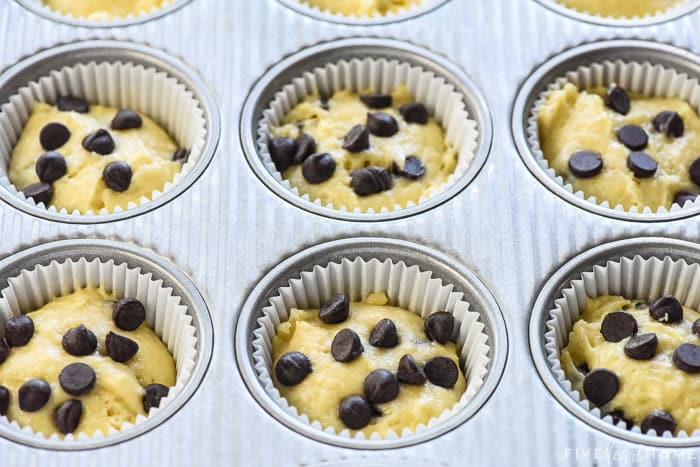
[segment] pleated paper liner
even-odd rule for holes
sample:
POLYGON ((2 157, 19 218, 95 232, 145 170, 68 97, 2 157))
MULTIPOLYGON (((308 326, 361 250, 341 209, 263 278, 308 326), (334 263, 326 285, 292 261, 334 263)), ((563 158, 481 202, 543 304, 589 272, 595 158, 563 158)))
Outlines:
POLYGON ((434 9, 443 4, 447 0, 421 0, 415 4, 405 6, 395 11, 389 11, 385 14, 379 14, 372 16, 364 14, 359 15, 353 14, 348 15, 331 11, 310 3, 304 0, 281 0, 281 2, 294 9, 305 14, 325 21, 361 25, 378 25, 400 21, 422 15, 434 9))

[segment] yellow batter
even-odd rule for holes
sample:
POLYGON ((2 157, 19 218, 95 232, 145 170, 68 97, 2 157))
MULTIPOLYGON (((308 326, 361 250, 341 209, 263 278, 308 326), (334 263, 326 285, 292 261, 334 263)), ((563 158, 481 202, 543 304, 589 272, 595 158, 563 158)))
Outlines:
POLYGON ((337 14, 352 16, 378 16, 403 10, 423 2, 423 0, 357 0, 353 1, 341 0, 302 0, 307 4, 317 7, 323 11, 328 11, 337 14))
POLYGON ((7 417, 23 426, 31 426, 34 431, 49 436, 54 433, 62 436, 56 429, 53 418, 53 410, 67 400, 77 398, 83 403, 83 414, 75 433, 84 432, 91 435, 97 431, 107 434, 110 428, 120 429, 124 422, 133 422, 138 414, 145 415, 142 401, 145 385, 155 383, 174 387, 176 379, 175 362, 160 338, 151 330, 145 321, 135 331, 125 331, 117 328, 112 319, 112 302, 117 298, 101 289, 85 288, 65 296, 54 299, 41 308, 28 314, 34 322, 35 332, 26 346, 11 348, 8 359, 0 365, 0 385, 7 387, 11 395, 7 417), (73 396, 64 392, 58 381, 59 374, 64 367, 74 362, 82 362, 92 367, 96 374, 96 385, 87 395, 73 396), (43 378, 51 385, 51 396, 46 405, 37 412, 24 412, 19 408, 18 391, 22 384, 32 378, 43 378), (71 356, 62 347, 62 338, 66 331, 81 324, 84 325, 96 335, 99 344, 95 354, 82 357, 71 356), (125 363, 117 363, 106 354, 105 337, 110 330, 138 342, 139 349, 135 356, 125 363))
POLYGON ((35 168, 36 159, 45 152, 40 143, 39 136, 41 129, 48 123, 59 122, 69 128, 72 136, 63 146, 55 150, 66 158, 67 164, 67 174, 53 183, 54 193, 51 204, 58 209, 65 208, 69 213, 77 210, 83 214, 90 210, 97 214, 103 207, 112 213, 117 206, 126 209, 130 201, 139 204, 141 197, 150 198, 154 190, 161 190, 182 168, 181 161, 172 161, 173 152, 178 148, 168 134, 149 118, 142 114, 143 126, 137 129, 121 130, 110 130, 110 123, 118 109, 91 104, 89 113, 63 112, 56 107, 41 103, 37 103, 13 151, 10 163, 9 179, 19 190, 39 181, 35 168), (107 187, 102 179, 102 173, 105 166, 111 161, 126 161, 131 167, 133 176, 128 189, 123 192, 117 192, 107 187), (115 142, 115 151, 106 157, 88 151, 82 147, 83 137, 99 129, 107 129, 115 142))
POLYGON ((625 18, 642 17, 646 15, 653 15, 664 11, 686 0, 557 0, 562 4, 570 8, 573 8, 581 12, 603 16, 617 18, 621 17, 625 18))
MULTIPOLYGON (((429 340, 424 331, 424 320, 415 313, 387 305, 387 296, 381 292, 370 295, 365 302, 350 302, 350 315, 347 320, 338 324, 328 325, 318 319, 318 310, 291 310, 289 320, 278 325, 272 345, 272 356, 274 361, 287 352, 294 351, 303 352, 311 361, 313 370, 298 386, 284 386, 275 381, 277 387, 290 404, 314 421, 318 421, 325 427, 332 426, 339 432, 347 428, 338 416, 338 408, 342 399, 349 395, 362 394, 364 378, 373 370, 385 369, 395 373, 400 359, 404 354, 410 354, 420 366, 430 358, 440 356, 449 357, 460 367, 455 344, 449 341, 445 346, 429 340), (337 362, 331 354, 331 344, 338 331, 349 327, 360 336, 365 351, 358 358, 349 363, 337 362), (369 336, 375 325, 383 318, 391 319, 395 323, 399 337, 399 345, 393 348, 378 348, 369 344, 369 336)), ((392 430, 399 435, 404 428, 414 429, 420 424, 427 424, 431 418, 436 417, 459 401, 466 388, 465 378, 460 370, 458 381, 452 389, 446 389, 427 382, 422 386, 401 384, 398 397, 393 401, 377 405, 384 415, 373 418, 369 425, 362 430, 366 435, 376 431, 384 435, 392 430)))
POLYGON ((606 107, 604 101, 604 90, 580 91, 570 83, 550 94, 538 114, 539 139, 542 150, 551 167, 578 191, 582 190, 586 197, 595 196, 598 202, 608 201, 613 208, 620 203, 625 209, 635 206, 640 209, 649 206, 655 211, 662 206, 670 208, 677 192, 681 190, 697 191, 698 187, 690 180, 688 170, 692 162, 700 156, 700 118, 687 102, 676 98, 653 98, 631 95, 631 111, 626 115, 622 115, 606 107), (658 162, 658 170, 654 176, 646 179, 636 178, 627 166, 627 158, 631 151, 617 140, 615 130, 626 124, 633 124, 643 127, 649 137, 649 144, 644 151, 658 162), (587 150, 600 153, 604 163, 602 171, 592 178, 577 178, 569 172, 568 162, 572 154, 581 150, 587 150), (652 118, 665 109, 679 112, 685 124, 685 131, 682 137, 672 138, 653 129, 652 118))
POLYGON ((700 374, 689 374, 677 368, 672 361, 673 352, 682 343, 699 344, 698 337, 692 331, 693 322, 700 317, 699 313, 684 306, 684 321, 674 324, 665 324, 650 317, 648 305, 638 309, 634 306, 637 302, 617 296, 603 296, 596 298, 588 298, 581 319, 574 324, 567 347, 561 352, 561 364, 567 376, 581 395, 584 375, 575 369, 585 362, 590 369, 603 368, 611 370, 618 376, 620 384, 619 392, 609 404, 610 410, 622 409, 626 417, 638 425, 654 410, 662 410, 672 414, 679 430, 684 430, 689 434, 700 427, 700 374), (655 333, 658 338, 657 354, 650 360, 634 360, 625 355, 623 350, 628 338, 616 343, 606 341, 600 331, 602 320, 606 314, 623 309, 634 316, 638 325, 638 334, 655 333))
POLYGON ((52 9, 63 14, 69 14, 75 17, 99 21, 109 20, 117 18, 122 18, 131 15, 136 16, 143 13, 147 13, 155 8, 159 8, 171 2, 171 0, 43 0, 46 5, 52 9))
POLYGON ((324 110, 319 97, 310 97, 297 105, 285 116, 282 127, 272 128, 273 135, 296 138, 301 133, 297 124, 303 124, 303 130, 317 141, 316 153, 329 153, 335 159, 336 167, 334 174, 329 180, 319 184, 309 184, 302 175, 302 165, 294 165, 284 172, 283 177, 303 195, 307 193, 312 200, 320 199, 323 204, 332 203, 335 208, 346 207, 350 210, 358 208, 362 211, 373 209, 378 212, 383 206, 392 209, 396 205, 404 207, 410 202, 417 203, 421 197, 429 198, 431 189, 444 185, 457 166, 457 150, 445 140, 445 133, 441 126, 431 117, 426 125, 406 123, 398 112, 399 107, 414 100, 404 84, 392 92, 393 107, 378 110, 392 115, 398 123, 399 131, 389 138, 370 135, 370 148, 360 153, 351 153, 342 148, 343 138, 353 126, 366 123, 368 111, 374 111, 361 102, 357 94, 347 91, 337 91, 329 101, 329 110, 324 110), (417 180, 393 176, 393 186, 390 190, 368 196, 358 196, 351 187, 351 171, 373 165, 384 167, 390 171, 394 162, 400 167, 404 167, 404 161, 409 156, 416 156, 425 165, 425 175, 417 180))

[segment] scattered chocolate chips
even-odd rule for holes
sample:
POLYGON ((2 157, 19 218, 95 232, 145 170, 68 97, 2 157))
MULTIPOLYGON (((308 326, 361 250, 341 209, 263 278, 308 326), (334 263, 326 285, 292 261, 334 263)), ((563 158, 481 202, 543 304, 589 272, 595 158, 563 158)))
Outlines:
POLYGON ((590 151, 577 151, 570 157, 568 164, 570 170, 573 175, 579 178, 590 178, 600 173, 603 167, 603 161, 600 154, 590 151))
POLYGON ((606 88, 605 101, 606 106, 623 115, 629 113, 631 106, 631 100, 625 89, 613 83, 606 88))
POLYGON ((127 297, 119 300, 113 304, 112 318, 116 325, 123 330, 132 331, 138 328, 145 319, 146 313, 144 305, 136 298, 127 297))
POLYGON ((302 168, 302 174, 306 181, 312 184, 318 184, 326 181, 331 178, 335 171, 336 167, 335 161, 331 155, 327 153, 322 153, 309 156, 304 162, 302 168))
POLYGON ((96 381, 96 375, 94 371, 89 365, 82 363, 72 363, 63 368, 59 375, 59 382, 64 391, 69 394, 77 396, 86 394, 90 392, 94 386, 96 381))
POLYGON ((107 130, 103 129, 100 129, 87 135, 82 141, 82 146, 88 151, 97 153, 101 155, 109 155, 115 150, 115 144, 113 139, 107 130))
POLYGON ((452 314, 444 311, 439 311, 427 317, 424 323, 424 329, 429 338, 443 345, 452 339, 454 328, 454 318, 452 314))
POLYGON ((21 191, 27 199, 32 199, 37 205, 42 203, 47 206, 48 206, 51 199, 53 195, 53 188, 51 184, 43 182, 39 182, 25 187, 21 191))
POLYGON ((361 429, 368 425, 372 417, 373 413, 371 404, 363 397, 358 395, 353 395, 345 398, 341 401, 339 408, 339 416, 342 422, 350 429, 361 429))
POLYGON ((292 164, 301 164, 311 155, 316 151, 316 142, 312 136, 306 133, 302 133, 295 139, 295 152, 292 158, 292 164))
POLYGON ((322 305, 319 311, 319 319, 326 324, 336 324, 345 321, 349 314, 349 300, 347 296, 341 293, 336 295, 322 305))
POLYGON ((645 152, 632 152, 627 159, 627 168, 638 178, 650 178, 655 174, 658 168, 657 162, 645 152))
POLYGON ((359 97, 362 102, 368 107, 372 109, 380 109, 392 106, 393 101, 392 96, 388 94, 376 93, 369 93, 365 94, 360 94, 359 97))
POLYGON ((84 356, 92 354, 96 350, 98 342, 94 333, 81 324, 79 326, 69 329, 64 335, 62 339, 62 348, 68 353, 75 356, 84 356))
POLYGON ((70 130, 64 125, 57 122, 51 122, 44 126, 40 131, 39 138, 41 145, 45 150, 50 151, 57 149, 64 145, 70 138, 71 134, 70 130))
POLYGON ((292 165, 294 156, 296 151, 296 143, 292 138, 286 137, 279 137, 272 139, 268 145, 268 149, 272 160, 278 171, 283 172, 287 170, 292 165))
POLYGON ((432 383, 438 386, 450 389, 453 388, 458 380, 459 370, 457 366, 453 360, 447 357, 433 357, 425 363, 424 372, 428 380, 432 383))
POLYGON ((370 145, 369 136, 369 131, 365 125, 354 125, 344 137, 342 148, 352 153, 358 153, 368 149, 370 145))
POLYGON ((404 384, 419 385, 423 385, 427 379, 424 372, 418 365, 411 355, 406 354, 400 359, 397 373, 397 377, 400 382, 404 384))
POLYGON ((65 158, 60 154, 52 150, 41 155, 37 160, 35 166, 35 170, 41 182, 52 183, 65 175, 67 171, 67 164, 65 158))
POLYGON ((684 122, 681 116, 676 111, 662 111, 653 118, 652 123, 655 130, 665 134, 670 137, 679 137, 683 136, 684 130, 684 122))
POLYGON ((115 361, 123 363, 132 358, 139 350, 139 346, 137 342, 129 338, 110 331, 105 338, 105 346, 110 357, 115 361))
POLYGON ((655 356, 658 343, 658 339, 655 333, 647 333, 634 336, 624 345, 624 352, 629 358, 637 360, 647 360, 652 358, 655 356))
POLYGON ((391 189, 392 185, 392 181, 391 174, 385 168, 377 166, 371 166, 365 168, 354 170, 351 175, 351 186, 354 192, 359 196, 367 196, 391 189))
POLYGON ((301 352, 294 351, 282 355, 278 360, 275 367, 275 373, 277 378, 280 383, 286 386, 294 386, 300 383, 307 375, 313 371, 310 359, 301 352))
POLYGON ((43 379, 34 378, 26 381, 19 389, 19 403, 20 409, 26 412, 35 412, 41 409, 49 400, 51 393, 51 386, 43 379))
POLYGON ((367 117, 367 127, 370 133, 376 136, 383 137, 390 137, 398 132, 398 122, 390 115, 383 112, 368 112, 367 117))
POLYGON ((680 190, 682 191, 677 192, 674 198, 674 203, 682 207, 684 206, 686 202, 694 202, 698 195, 697 193, 685 190, 680 190))
POLYGON ((4 339, 0 338, 0 364, 7 360, 8 357, 10 352, 9 346, 5 343, 4 339))
POLYGON ((371 332, 369 341, 372 346, 383 348, 393 348, 399 344, 399 339, 396 327, 393 321, 389 319, 381 319, 375 326, 371 332))
POLYGON ((403 117, 406 122, 411 123, 415 123, 424 125, 428 123, 429 118, 429 114, 427 108, 423 104, 416 102, 406 104, 399 108, 399 112, 403 117))
POLYGON ((172 158, 172 161, 183 161, 183 163, 187 162, 188 158, 190 154, 190 151, 184 148, 179 148, 174 151, 172 158))
POLYGON ((9 347, 18 347, 26 345, 32 337, 34 332, 34 324, 31 318, 25 315, 18 315, 20 316, 15 316, 9 319, 5 322, 5 338, 9 347))
POLYGON ((700 158, 696 158, 691 164, 689 168, 689 176, 692 181, 697 185, 700 185, 700 158))
POLYGON ((692 332, 697 335, 700 336, 700 319, 699 319, 695 321, 692 326, 692 332))
POLYGON ((615 397, 619 390, 619 380, 616 374, 606 369, 600 368, 590 371, 585 377, 583 383, 583 390, 586 397, 592 404, 599 407, 605 405, 615 397))
POLYGON ((121 161, 113 161, 108 163, 103 170, 102 179, 107 187, 117 192, 124 192, 129 188, 133 175, 131 167, 127 162, 121 161))
POLYGON ((400 168, 397 164, 394 164, 393 170, 396 175, 413 180, 418 179, 425 175, 425 167, 420 159, 414 156, 407 156, 404 162, 404 167, 400 168))
POLYGON ((75 431, 81 419, 83 410, 81 401, 76 399, 72 399, 63 403, 55 409, 53 416, 56 427, 62 434, 69 434, 75 431))
POLYGON ((0 384, 0 416, 6 415, 9 406, 10 398, 10 393, 8 389, 0 384))
POLYGON ((644 434, 654 429, 660 437, 665 431, 675 432, 676 424, 672 415, 662 410, 655 410, 644 419, 641 424, 641 429, 644 434))
POLYGON ((626 417, 623 410, 617 409, 607 413, 606 415, 611 416, 614 424, 617 425, 621 421, 625 423, 626 429, 631 430, 634 426, 634 422, 626 417))
POLYGON ((616 132, 618 140, 632 151, 640 151, 647 147, 648 141, 648 135, 641 126, 627 124, 620 127, 616 132))
POLYGON ((57 106, 60 111, 74 111, 80 113, 89 113, 89 106, 88 102, 84 99, 78 97, 72 96, 60 96, 57 100, 57 106))
POLYGON ((700 346, 688 343, 683 343, 676 348, 673 355, 673 362, 677 368, 688 373, 700 373, 700 346))
POLYGON ((156 383, 147 385, 144 389, 143 403, 144 411, 148 414, 151 408, 156 408, 160 406, 161 399, 167 396, 170 388, 164 385, 156 383))
POLYGON ((143 120, 139 114, 129 109, 120 109, 112 120, 110 125, 111 129, 116 130, 123 130, 141 128, 143 124, 143 120))
POLYGON ((659 298, 650 305, 649 311, 652 318, 658 321, 668 323, 675 323, 681 321, 683 318, 683 308, 679 301, 674 297, 670 295, 666 295, 659 298))
POLYGON ((373 403, 385 403, 393 400, 398 396, 399 388, 399 382, 395 375, 389 371, 384 369, 379 369, 370 372, 364 381, 364 393, 367 400, 373 403))
POLYGON ((605 316, 601 324, 601 333, 607 342, 618 342, 632 335, 636 334, 638 328, 636 320, 631 314, 621 311, 616 311, 610 313, 605 316))
POLYGON ((363 353, 364 349, 357 333, 350 329, 346 328, 338 332, 333 339, 331 349, 331 354, 336 361, 345 363, 353 361, 363 353))

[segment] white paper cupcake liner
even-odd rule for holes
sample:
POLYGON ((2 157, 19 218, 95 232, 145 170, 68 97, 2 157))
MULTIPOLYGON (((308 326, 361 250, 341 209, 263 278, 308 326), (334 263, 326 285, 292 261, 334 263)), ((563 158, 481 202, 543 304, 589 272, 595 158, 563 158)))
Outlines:
POLYGON ((106 27, 140 22, 168 7, 179 0, 166 0, 161 7, 153 7, 148 10, 142 11, 122 17, 116 17, 108 19, 95 19, 83 16, 76 16, 70 13, 64 13, 52 8, 41 0, 24 0, 24 3, 31 4, 34 9, 41 12, 46 16, 50 17, 55 16, 66 20, 70 22, 77 20, 86 23, 94 23, 95 26, 106 27))
MULTIPOLYGON (((651 302, 661 296, 669 294, 675 296, 683 305, 693 309, 700 309, 700 265, 687 263, 683 260, 674 260, 669 257, 662 259, 654 257, 646 259, 639 255, 632 258, 623 258, 619 261, 609 261, 603 266, 594 266, 592 270, 582 273, 579 279, 573 280, 567 288, 563 289, 561 297, 555 300, 546 323, 545 344, 549 365, 559 383, 579 405, 610 424, 614 424, 611 416, 605 415, 574 388, 561 366, 560 353, 568 344, 569 333, 584 310, 587 296, 593 298, 605 295, 622 296, 631 300, 642 300, 651 302)), ((679 431, 675 437, 689 437, 685 431, 679 431)), ((635 433, 642 433, 638 425, 629 430, 635 433)), ((619 421, 617 426, 626 430, 625 421, 619 421)), ((700 430, 695 430, 691 436, 700 436, 700 430)), ((652 436, 657 432, 652 430, 646 434, 652 436)), ((664 437, 673 437, 667 431, 664 437)))
MULTIPOLYGON (((311 199, 308 194, 302 194, 285 179, 272 162, 267 146, 272 127, 280 126, 282 121, 292 108, 308 96, 318 94, 330 96, 338 90, 349 90, 356 93, 370 88, 376 92, 389 93, 404 82, 417 102, 424 104, 432 115, 445 131, 445 139, 457 149, 458 161, 454 172, 445 183, 432 189, 428 197, 421 197, 417 205, 446 190, 464 175, 474 158, 479 136, 476 122, 469 117, 464 101, 464 96, 443 78, 420 67, 396 60, 365 58, 339 61, 307 72, 282 88, 264 112, 258 127, 258 149, 266 168, 278 182, 297 196, 318 205, 324 205, 320 199, 311 199)), ((396 205, 381 207, 380 213, 416 206, 415 202, 410 202, 405 206, 396 205)), ((337 206, 327 203, 326 208, 344 211, 352 211, 346 206, 337 206)), ((373 208, 366 211, 355 208, 352 212, 374 213, 373 208)))
POLYGON ((573 186, 551 168, 540 147, 537 116, 540 110, 552 92, 561 89, 568 83, 575 85, 580 91, 598 87, 604 87, 615 82, 629 92, 651 97, 661 97, 678 98, 687 102, 696 112, 700 112, 700 84, 697 79, 669 68, 647 62, 625 62, 618 60, 597 63, 570 71, 549 85, 546 91, 542 93, 532 106, 527 122, 527 140, 537 162, 552 180, 577 197, 605 208, 633 213, 652 214, 662 214, 696 206, 700 200, 688 201, 682 207, 675 203, 669 209, 664 206, 645 206, 641 210, 634 206, 627 210, 620 203, 612 207, 607 200, 598 200, 596 196, 573 190, 573 186))
POLYGON ((658 23, 678 17, 691 11, 697 4, 697 0, 686 0, 670 6, 665 9, 652 13, 648 13, 642 16, 636 15, 631 17, 606 15, 580 10, 574 7, 571 7, 557 0, 549 0, 549 2, 557 5, 562 8, 567 9, 580 15, 588 17, 597 22, 605 21, 606 22, 613 22, 622 25, 629 22, 629 25, 658 23))
MULTIPOLYGON (((66 435, 63 440, 67 441, 99 438, 127 430, 147 420, 168 405, 183 389, 188 382, 194 369, 198 343, 196 332, 186 306, 182 305, 180 297, 173 295, 173 288, 164 287, 162 280, 154 278, 151 273, 144 274, 138 269, 129 268, 126 263, 116 264, 113 260, 103 261, 96 259, 90 261, 83 258, 77 261, 69 260, 60 263, 53 261, 46 266, 38 265, 34 269, 21 271, 19 275, 8 280, 9 285, 0 291, 0 322, 4 322, 11 317, 36 310, 55 298, 69 294, 78 289, 89 287, 102 288, 121 297, 135 297, 143 303, 146 309, 146 320, 151 329, 159 336, 175 360, 177 373, 175 386, 171 387, 167 397, 163 398, 158 408, 152 408, 147 416, 138 415, 133 423, 124 423, 120 430, 111 427, 109 432, 79 433, 66 435)), ((53 434, 48 437, 41 433, 35 433, 30 426, 21 427, 16 421, 11 421, 5 416, 0 416, 0 425, 45 439, 62 440, 57 434, 53 434)), ((0 325, 0 335, 4 334, 4 327, 0 325)))
MULTIPOLYGON (((31 198, 27 198, 9 181, 8 172, 12 151, 19 138, 36 102, 43 102, 54 105, 59 96, 72 95, 84 98, 90 103, 120 108, 130 108, 151 118, 171 136, 179 147, 190 150, 189 158, 178 174, 161 189, 153 191, 150 198, 143 197, 137 202, 115 208, 116 213, 137 207, 159 197, 175 187, 196 165, 201 156, 207 132, 206 122, 202 108, 192 92, 174 78, 152 67, 147 68, 129 63, 90 62, 53 71, 48 75, 27 84, 0 107, 0 186, 27 203, 36 204, 31 198)), ((97 213, 90 211, 83 214, 76 210, 70 213, 65 209, 49 206, 48 211, 79 216, 87 216, 110 213, 105 207, 97 213)), ((38 205, 45 208, 44 203, 38 205)))
MULTIPOLYGON (((316 429, 345 438, 353 437, 351 430, 345 429, 339 433, 332 427, 323 426, 319 421, 312 420, 289 404, 276 388, 271 375, 272 364, 271 345, 277 325, 287 320, 291 309, 302 309, 317 308, 337 293, 345 293, 351 301, 363 301, 372 292, 386 292, 390 304, 413 312, 424 318, 438 311, 449 311, 456 319, 455 339, 461 368, 467 380, 466 390, 459 401, 440 415, 416 427, 415 433, 440 424, 461 411, 471 401, 481 388, 490 363, 490 345, 478 312, 469 310, 469 303, 462 300, 464 294, 453 291, 453 286, 433 277, 431 271, 422 271, 416 266, 407 266, 404 262, 394 263, 388 259, 381 263, 377 258, 368 261, 358 258, 316 267, 310 272, 302 272, 300 278, 290 279, 289 285, 279 289, 279 295, 270 299, 270 305, 262 309, 263 315, 258 320, 259 327, 254 331, 253 354, 255 368, 267 394, 289 414, 316 429)), ((415 434, 411 429, 405 427, 401 433, 390 432, 384 437, 376 431, 366 438, 363 432, 354 434, 354 439, 394 439, 415 434)))

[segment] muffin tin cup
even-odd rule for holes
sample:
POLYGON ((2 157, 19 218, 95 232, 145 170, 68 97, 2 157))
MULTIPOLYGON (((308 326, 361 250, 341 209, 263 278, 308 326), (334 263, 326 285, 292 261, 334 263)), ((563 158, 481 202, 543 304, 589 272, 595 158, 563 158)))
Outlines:
POLYGON ((282 423, 311 438, 339 446, 363 449, 381 449, 407 446, 433 438, 461 424, 474 414, 494 390, 503 368, 507 350, 505 330, 497 305, 486 289, 473 274, 440 254, 402 241, 377 238, 357 238, 331 242, 307 249, 284 262, 268 274, 253 291, 244 305, 236 330, 236 350, 239 367, 252 394, 264 408, 282 423), (278 324, 287 320, 291 308, 316 308, 339 292, 346 293, 351 301, 363 301, 371 292, 386 292, 390 304, 415 312, 424 318, 437 311, 450 311, 455 317, 457 328, 454 336, 462 370, 467 380, 467 388, 459 402, 438 417, 417 426, 415 431, 406 427, 399 433, 390 432, 384 437, 376 432, 367 437, 362 433, 352 434, 347 428, 339 433, 332 427, 323 426, 289 405, 276 388, 271 375, 272 367, 271 344, 278 324))
POLYGON ((605 416, 601 410, 590 403, 573 386, 564 373, 560 363, 560 352, 568 343, 569 333, 585 308, 586 298, 607 295, 620 295, 630 299, 652 301, 665 294, 675 295, 683 305, 695 309, 700 308, 700 249, 697 244, 676 240, 652 237, 617 241, 594 248, 576 257, 554 274, 544 286, 534 305, 530 323, 530 345, 537 368, 545 383, 553 394, 567 409, 586 422, 607 433, 642 444, 679 447, 700 445, 700 430, 690 434, 681 431, 674 436, 669 431, 661 436, 641 433, 639 425, 628 431, 621 420, 616 427, 610 416, 605 416))
POLYGON ((454 196, 471 182, 485 162, 491 143, 491 119, 485 103, 475 87, 464 73, 442 58, 410 44, 389 39, 352 38, 323 43, 303 50, 285 59, 268 71, 254 87, 244 106, 241 119, 241 136, 244 152, 254 171, 269 188, 288 201, 311 212, 342 220, 365 221, 381 221, 404 217, 428 210, 454 196), (369 88, 381 92, 389 92, 404 82, 418 102, 424 103, 445 130, 446 140, 458 149, 458 164, 455 172, 443 186, 436 188, 430 197, 404 206, 386 206, 378 212, 353 210, 345 206, 324 205, 321 201, 301 194, 285 180, 272 163, 267 147, 271 126, 279 125, 286 114, 306 96, 318 93, 329 95, 338 90, 347 89, 356 92, 369 88))
POLYGON ((0 262, 0 284, 5 285, 0 292, 0 320, 4 322, 11 317, 37 310, 53 299, 87 287, 101 288, 120 297, 137 297, 146 307, 146 322, 165 344, 176 362, 176 382, 158 408, 152 408, 147 416, 138 415, 133 423, 126 423, 118 430, 111 428, 109 433, 79 433, 67 435, 62 440, 57 434, 49 435, 35 433, 29 425, 23 427, 4 416, 0 417, 0 435, 31 446, 64 450, 82 450, 106 446, 127 440, 152 429, 175 413, 191 396, 203 378, 211 355, 212 339, 212 328, 206 305, 200 293, 182 272, 152 253, 108 240, 63 240, 27 249, 0 262))
POLYGON ((533 174, 548 188, 567 201, 595 213, 618 219, 634 221, 666 221, 680 219, 700 213, 700 201, 688 202, 682 207, 676 204, 671 207, 647 206, 640 210, 635 207, 626 210, 620 205, 612 206, 607 200, 599 200, 593 195, 574 190, 572 185, 550 167, 540 148, 537 115, 550 93, 570 83, 583 90, 615 83, 632 92, 654 97, 676 97, 686 101, 698 112, 700 108, 700 58, 678 48, 646 41, 628 40, 612 40, 578 46, 555 57, 536 70, 526 81, 521 89, 514 106, 512 128, 516 144, 525 163, 533 174))
POLYGON ((25 59, 0 75, 0 130, 0 198, 21 210, 43 218, 72 223, 96 223, 124 219, 158 207, 179 195, 201 175, 213 156, 218 139, 219 123, 213 99, 199 79, 180 62, 155 49, 135 44, 113 41, 85 41, 51 48, 25 59), (138 202, 117 208, 111 213, 103 208, 97 213, 90 211, 83 214, 40 204, 26 198, 8 179, 9 164, 13 148, 19 138, 36 102, 54 104, 58 96, 68 94, 84 97, 90 103, 120 108, 127 107, 147 115, 169 133, 178 146, 190 150, 189 159, 172 181, 152 192, 150 199, 142 197, 138 202))

